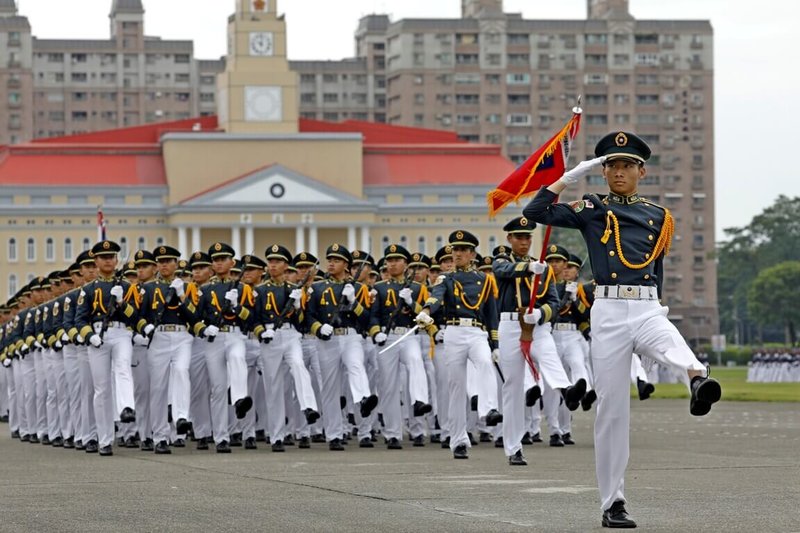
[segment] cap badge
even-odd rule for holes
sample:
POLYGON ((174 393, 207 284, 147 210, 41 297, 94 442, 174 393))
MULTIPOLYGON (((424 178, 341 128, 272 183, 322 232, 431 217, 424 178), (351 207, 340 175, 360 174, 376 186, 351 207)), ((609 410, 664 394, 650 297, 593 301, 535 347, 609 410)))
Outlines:
POLYGON ((194 258, 198 260, 201 259, 202 255, 201 252, 197 252, 194 254, 194 258))
POLYGON ((447 245, 445 248, 445 252, 449 254, 450 253, 452 253, 452 247, 451 245, 447 245))
POLYGON ((413 257, 414 261, 419 261, 420 259, 420 255, 415 253, 413 257))
POLYGON ((359 258, 361 254, 360 253, 357 249, 356 251, 354 251, 352 255, 353 255, 354 258, 359 258))
POLYGON ((628 142, 628 138, 627 137, 623 132, 619 132, 616 136, 615 139, 615 143, 617 146, 622 147, 626 146, 628 142))
POLYGON ((393 253, 397 251, 397 249, 396 245, 391 245, 390 248, 390 252, 393 253))
POLYGON ((222 247, 221 243, 216 243, 214 246, 214 250, 216 251, 220 251, 222 248, 222 247))
POLYGON ((142 258, 144 254, 143 255, 143 251, 139 251, 137 254, 137 258, 140 259, 142 258))
POLYGON ((331 250, 335 252, 339 250, 339 245, 335 243, 335 244, 332 245, 331 250))
POLYGON ((558 247, 555 245, 551 245, 549 249, 550 252, 554 253, 558 251, 558 247))
POLYGON ((523 216, 520 220, 520 225, 524 227, 528 225, 528 220, 524 217, 523 216))
POLYGON ((161 248, 160 246, 159 253, 162 254, 166 254, 166 248, 162 246, 161 248))
POLYGON ((307 258, 307 256, 305 252, 304 252, 300 254, 300 259, 302 260, 306 260, 307 258))
POLYGON ((273 251, 271 252, 278 252, 279 250, 279 246, 277 245, 273 245, 271 250, 273 251))
POLYGON ((463 239, 464 235, 463 236, 463 232, 459 231, 456 234, 456 238, 459 239, 463 239))
POLYGON ((106 250, 110 249, 110 243, 108 241, 104 241, 102 245, 103 249, 107 249, 106 250))

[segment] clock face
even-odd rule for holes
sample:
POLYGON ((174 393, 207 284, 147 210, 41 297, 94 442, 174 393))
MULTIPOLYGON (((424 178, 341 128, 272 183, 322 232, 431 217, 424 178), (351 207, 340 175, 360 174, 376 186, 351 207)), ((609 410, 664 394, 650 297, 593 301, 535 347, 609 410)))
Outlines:
POLYGON ((272 56, 274 52, 273 41, 273 34, 270 32, 251 32, 249 35, 249 51, 251 56, 272 56))
POLYGON ((244 99, 245 111, 245 120, 251 122, 277 122, 282 120, 282 98, 281 87, 275 86, 247 86, 245 89, 244 99))

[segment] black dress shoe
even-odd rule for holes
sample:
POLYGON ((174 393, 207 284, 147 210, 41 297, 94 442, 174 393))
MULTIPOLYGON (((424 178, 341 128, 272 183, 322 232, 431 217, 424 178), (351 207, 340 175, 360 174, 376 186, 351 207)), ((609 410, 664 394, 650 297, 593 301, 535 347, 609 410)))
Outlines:
POLYGON ((571 438, 571 434, 568 432, 562 435, 562 440, 565 445, 574 445, 575 441, 571 438))
POLYGON ((265 442, 266 440, 266 434, 265 430, 256 430, 255 437, 257 442, 265 442))
POLYGON ((477 411, 478 409, 478 397, 477 395, 473 395, 470 399, 470 407, 471 411, 477 411))
POLYGON ((288 434, 284 437, 283 442, 284 446, 294 446, 295 444, 295 440, 292 434, 288 434))
POLYGON ((128 423, 135 422, 136 418, 134 409, 129 407, 125 407, 120 414, 120 421, 123 423, 128 423))
POLYGON ((476 446, 478 443, 475 438, 473 434, 470 432, 468 432, 467 435, 471 446, 476 446))
POLYGON ((28 442, 34 444, 38 444, 41 442, 36 434, 31 434, 28 442))
POLYGON ((641 379, 637 378, 637 385, 638 395, 641 402, 649 398, 651 394, 655 391, 654 385, 641 379))
POLYGON ((562 447, 564 446, 564 442, 562 439, 561 435, 556 433, 551 435, 549 445, 552 447, 562 447))
POLYGON ((356 421, 354 413, 348 413, 346 417, 347 421, 347 423, 354 426, 356 423, 356 421))
POLYGON ((304 409, 304 413, 306 420, 307 424, 312 425, 320 418, 320 414, 315 410, 310 408, 304 409))
POLYGON ((455 447, 453 451, 453 455, 454 459, 468 459, 467 447, 464 443, 455 447))
POLYGON ((342 409, 342 410, 346 407, 347 403, 347 398, 344 396, 340 396, 340 409, 342 409))
POLYGON ((311 441, 310 441, 309 437, 305 436, 299 439, 298 446, 299 449, 309 449, 311 441))
POLYGON ((440 435, 437 433, 435 433, 430 436, 430 443, 434 444, 435 443, 440 443, 441 441, 440 435))
POLYGON ((138 448, 139 446, 139 442, 137 442, 137 440, 135 436, 132 436, 128 437, 124 444, 126 448, 138 448))
POLYGON ((74 449, 75 447, 74 439, 73 437, 69 437, 66 439, 64 439, 63 447, 66 449, 74 449))
POLYGON ((125 437, 121 435, 116 439, 116 445, 120 447, 125 447, 125 437))
POLYGON ((479 442, 487 443, 493 441, 492 437, 489 433, 485 432, 480 432, 479 435, 479 442))
POLYGON ((51 445, 54 447, 63 447, 64 443, 64 442, 61 436, 58 436, 51 441, 51 445))
POLYGON ((589 411, 596 400, 597 396, 596 392, 593 389, 586 392, 580 403, 583 411, 589 411))
POLYGON ((521 444, 524 445, 532 445, 533 443, 531 436, 529 432, 526 432, 523 436, 521 440, 521 444))
POLYGON ((44 434, 42 438, 41 439, 41 444, 44 445, 50 445, 51 443, 48 434, 44 434))
POLYGON ((425 439, 423 434, 419 434, 421 435, 418 435, 412 439, 413 447, 424 447, 425 445, 425 439))
POLYGON ((285 448, 283 442, 280 440, 276 440, 276 441, 272 443, 271 448, 272 452, 285 452, 285 448))
POLYGON ((531 436, 531 441, 534 443, 538 443, 543 442, 543 441, 539 432, 538 432, 531 436))
POLYGON ((15 439, 19 439, 20 438, 20 434, 18 430, 15 430, 11 432, 11 438, 15 439))
POLYGON ((20 441, 23 442, 30 442, 31 435, 27 434, 25 434, 20 437, 20 441))
POLYGON ((196 444, 196 449, 199 450, 207 450, 209 449, 209 445, 208 438, 206 437, 201 437, 197 439, 196 444))
POLYGON ((503 415, 495 409, 491 409, 487 414, 485 418, 486 425, 490 427, 496 426, 503 421, 503 415))
POLYGON ((319 434, 315 434, 311 436, 311 442, 316 443, 323 443, 325 442, 325 438, 324 434, 320 433, 319 434))
POLYGON ((424 416, 432 411, 432 405, 418 400, 414 402, 413 407, 413 415, 416 417, 424 416))
POLYGON ((375 447, 370 437, 365 437, 359 440, 359 447, 362 448, 371 448, 375 447))
POLYGON ((329 450, 334 451, 344 451, 345 449, 343 445, 341 440, 337 438, 333 439, 329 442, 329 450))
POLYGON ((98 451, 98 443, 97 441, 92 439, 85 444, 85 450, 83 450, 87 453, 97 453, 98 451))
POLYGON ((173 447, 181 448, 185 447, 185 440, 181 438, 176 438, 174 442, 172 443, 173 447))
POLYGON ((449 449, 450 445, 450 437, 446 437, 445 439, 441 441, 441 448, 444 449, 449 449))
POLYGON ((602 521, 602 526, 609 528, 636 528, 637 524, 630 517, 625 509, 623 501, 618 500, 613 503, 611 507, 603 512, 602 521))
POLYGON ((188 420, 184 418, 179 418, 176 424, 176 430, 177 434, 182 435, 187 435, 192 429, 192 423, 188 421, 188 420))
POLYGON ((75 441, 75 449, 76 451, 80 451, 85 450, 85 447, 82 441, 82 440, 79 439, 75 441))
POLYGON ((147 439, 142 440, 140 446, 140 450, 143 451, 147 452, 154 451, 154 443, 153 439, 149 438, 145 438, 147 439))
POLYGON ((248 437, 247 439, 246 437, 244 444, 244 448, 249 450, 253 450, 257 449, 257 445, 256 442, 255 437, 248 437))
POLYGON ((401 450, 402 446, 400 442, 397 438, 392 438, 388 441, 387 445, 387 449, 392 450, 401 450))
POLYGON ((519 449, 516 453, 508 458, 509 465, 516 466, 527 466, 527 462, 522 453, 519 449))
POLYGON ((691 391, 690 409, 690 413, 695 416, 703 416, 709 413, 712 405, 721 399, 721 387, 718 381, 714 379, 700 376, 695 376, 691 381, 690 387, 691 391))
POLYGON ((230 446, 233 447, 241 447, 242 445, 243 434, 241 433, 234 433, 230 435, 230 446))
POLYGON ((111 445, 107 445, 102 447, 99 449, 99 455, 102 456, 112 456, 113 454, 113 450, 111 445))
POLYGON ((229 442, 225 440, 224 440, 217 444, 216 445, 216 453, 231 453, 231 448, 229 442))
POLYGON ((378 404, 378 398, 375 394, 371 394, 370 396, 362 398, 360 404, 360 410, 362 418, 367 418, 378 404))
POLYGON ((158 442, 155 446, 154 453, 157 454, 171 454, 171 450, 170 450, 169 446, 165 440, 163 440, 158 442))
POLYGON ((574 408, 569 410, 575 410, 586 392, 587 384, 584 378, 580 378, 575 384, 564 389, 562 389, 562 395, 567 405, 567 407, 574 406, 574 408))
POLYGON ((534 406, 541 396, 541 390, 538 385, 534 385, 534 386, 530 388, 526 391, 525 400, 526 406, 530 407, 534 406))
POLYGON ((504 446, 504 441, 502 436, 499 436, 494 442, 494 446, 497 448, 503 448, 504 446))
POLYGON ((252 408, 253 402, 251 397, 247 396, 236 401, 234 405, 237 419, 243 419, 246 415, 248 411, 252 408))

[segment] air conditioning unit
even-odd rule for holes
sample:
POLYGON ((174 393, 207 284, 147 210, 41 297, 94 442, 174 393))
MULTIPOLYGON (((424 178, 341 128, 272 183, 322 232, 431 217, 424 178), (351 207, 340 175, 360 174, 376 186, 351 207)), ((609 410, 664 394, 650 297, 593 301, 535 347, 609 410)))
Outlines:
POLYGON ((164 114, 165 113, 161 110, 156 110, 155 112, 155 116, 160 117, 162 117, 164 114))

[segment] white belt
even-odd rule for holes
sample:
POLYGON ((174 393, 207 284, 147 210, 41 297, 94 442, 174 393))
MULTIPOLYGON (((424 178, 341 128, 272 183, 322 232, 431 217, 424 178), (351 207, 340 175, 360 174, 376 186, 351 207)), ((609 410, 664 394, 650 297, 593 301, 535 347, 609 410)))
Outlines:
MULTIPOLYGON (((283 329, 285 330, 292 329, 292 324, 287 322, 282 324, 281 325, 278 329, 283 329)), ((265 328, 270 330, 274 330, 276 329, 274 324, 265 324, 265 328)))
POLYGON ((337 336, 341 335, 356 334, 357 332, 355 328, 347 327, 341 327, 337 328, 334 328, 333 332, 332 334, 337 336))
POLYGON ((612 285, 598 285, 594 291, 595 298, 625 299, 646 300, 658 300, 657 288, 653 286, 612 285))
POLYGON ((405 327, 395 327, 386 333, 390 334, 399 335, 403 335, 405 334, 413 328, 405 327))
POLYGON ((240 326, 233 326, 225 325, 219 327, 219 332, 222 333, 240 333, 241 331, 239 327, 240 326))
MULTIPOLYGON (((108 329, 115 328, 124 329, 128 327, 124 322, 114 321, 108 321, 108 329)), ((99 333, 102 329, 102 322, 94 322, 92 326, 95 333, 99 333)))
POLYGON ((500 320, 503 321, 518 321, 519 317, 519 313, 517 312, 504 312, 500 313, 500 320))
POLYGON ((555 331, 575 331, 578 329, 577 328, 576 324, 572 323, 557 323, 553 326, 555 331))
POLYGON ((186 326, 177 324, 164 324, 157 326, 156 331, 163 332, 185 332, 189 330, 186 326))

